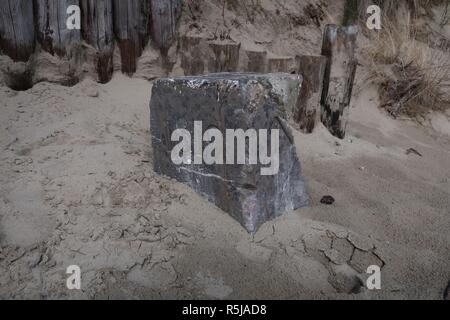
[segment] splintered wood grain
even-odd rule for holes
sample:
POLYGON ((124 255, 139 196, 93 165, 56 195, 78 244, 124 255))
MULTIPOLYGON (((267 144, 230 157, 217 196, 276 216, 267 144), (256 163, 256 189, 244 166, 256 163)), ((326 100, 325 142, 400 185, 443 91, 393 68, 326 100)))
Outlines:
POLYGON ((81 30, 69 30, 67 27, 67 20, 69 16, 67 12, 68 7, 72 5, 80 5, 79 0, 34 0, 37 38, 43 49, 53 54, 57 54, 59 56, 64 56, 69 53, 73 44, 81 40, 81 30))
POLYGON ((297 122, 301 130, 305 133, 312 133, 320 117, 320 104, 323 86, 324 73, 327 61, 327 58, 323 56, 318 56, 300 55, 296 57, 296 62, 298 66, 298 74, 302 74, 303 81, 294 120, 297 122))
POLYGON ((181 9, 182 5, 181 0, 151 0, 152 24, 152 38, 157 47, 161 49, 164 52, 168 50, 172 44, 176 37, 176 25, 179 17, 181 13, 181 9))
POLYGON ((27 61, 33 52, 35 47, 35 34, 33 8, 33 2, 29 0, 0 0, 0 47, 2 51, 16 61, 27 61))
POLYGON ((122 71, 130 75, 136 72, 137 62, 149 40, 152 36, 154 46, 161 49, 163 56, 176 40, 177 21, 180 17, 182 4, 181 0, 0 0, 0 52, 8 55, 16 61, 28 61, 38 42, 43 50, 60 57, 83 57, 79 54, 84 47, 80 44, 83 40, 98 51, 97 68, 100 82, 107 82, 112 78, 114 49, 116 42, 120 50, 121 56, 122 71), (67 10, 72 5, 80 6, 81 22, 81 29, 69 29, 66 24, 72 13, 67 10))
POLYGON ((355 26, 344 27, 335 25, 327 25, 324 34, 322 51, 322 55, 328 58, 324 78, 324 85, 321 103, 322 105, 322 121, 331 133, 335 136, 342 139, 344 138, 349 115, 349 110, 357 64, 357 59, 355 53, 357 35, 359 29, 355 26))
POLYGON ((125 1, 121 0, 113 0, 114 22, 114 30, 121 53, 122 72, 129 74, 136 72, 137 59, 142 53, 143 50, 148 41, 150 33, 151 12, 150 14, 151 5, 150 0, 129 0, 125 1))
POLYGON ((113 24, 113 0, 80 0, 82 15, 82 36, 85 41, 97 49, 99 53, 97 64, 97 71, 100 83, 106 83, 111 79, 114 70, 113 65, 114 39, 113 24))

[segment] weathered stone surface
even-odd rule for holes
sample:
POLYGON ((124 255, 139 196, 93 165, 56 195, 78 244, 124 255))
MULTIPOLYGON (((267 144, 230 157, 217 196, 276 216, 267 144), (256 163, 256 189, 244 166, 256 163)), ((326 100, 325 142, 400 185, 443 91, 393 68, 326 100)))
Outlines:
POLYGON ((0 46, 1 50, 15 61, 27 61, 34 50, 35 46, 35 39, 33 7, 32 1, 28 0, 2 0, 0 3, 0 46))
POLYGON ((349 114, 349 108, 352 95, 354 81, 357 65, 357 59, 355 53, 357 34, 358 36, 358 28, 354 26, 343 27, 335 25, 327 25, 325 29, 322 50, 322 55, 328 58, 324 79, 324 85, 321 102, 322 106, 322 121, 332 134, 337 137, 342 139, 344 138, 349 114))
POLYGON ((52 54, 56 54, 59 56, 65 56, 70 53, 71 47, 82 39, 80 30, 69 30, 66 23, 68 18, 67 9, 72 5, 80 5, 79 0, 34 0, 36 14, 35 16, 36 22, 37 38, 43 49, 52 54))
MULTIPOLYGON (((261 224, 286 212, 307 205, 308 201, 300 165, 291 133, 285 121, 295 104, 301 84, 301 77, 287 74, 269 74, 263 75, 255 74, 224 73, 195 77, 184 77, 173 79, 162 79, 155 82, 150 105, 151 117, 151 130, 155 171, 173 178, 189 186, 235 218, 250 232, 255 232, 261 224), (179 165, 172 163, 171 152, 180 141, 173 142, 171 137, 175 129, 185 129, 191 134, 193 141, 195 136, 194 121, 202 121, 203 131, 213 128, 217 129, 223 134, 225 146, 226 130, 268 129, 268 141, 261 142, 270 146, 270 132, 275 129, 279 129, 279 172, 274 175, 261 175, 262 166, 260 160, 255 166, 248 163, 249 147, 246 148, 246 164, 195 164, 195 156, 194 161, 179 165), (285 90, 296 86, 296 90, 285 90)), ((209 144, 204 141, 203 148, 209 144)), ((192 154, 199 156, 195 150, 192 154)), ((224 156, 227 150, 224 146, 224 156)))
POLYGON ((324 75, 327 59, 323 56, 307 56, 304 55, 296 57, 298 68, 298 74, 302 75, 304 80, 295 117, 295 120, 298 124, 301 130, 305 133, 312 133, 320 117, 320 103, 322 92, 324 75))
POLYGON ((281 100, 283 107, 283 117, 291 124, 293 124, 293 119, 295 115, 297 104, 298 106, 299 94, 304 81, 302 76, 291 75, 284 73, 274 73, 270 76, 275 77, 276 81, 271 81, 272 89, 278 96, 281 100), (299 87, 298 82, 291 80, 297 77, 301 77, 301 81, 300 90, 299 87))

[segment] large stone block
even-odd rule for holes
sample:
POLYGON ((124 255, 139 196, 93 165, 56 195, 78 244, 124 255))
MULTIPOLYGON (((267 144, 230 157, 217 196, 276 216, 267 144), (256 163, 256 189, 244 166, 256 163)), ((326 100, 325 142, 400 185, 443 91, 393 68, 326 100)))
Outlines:
POLYGON ((250 232, 255 232, 261 224, 284 213, 308 205, 308 199, 298 157, 288 122, 292 116, 298 97, 302 80, 300 76, 285 74, 256 74, 223 73, 194 77, 184 77, 173 79, 162 79, 155 82, 150 105, 151 117, 151 130, 155 172, 166 175, 186 184, 235 218, 250 232), (239 129, 248 134, 242 145, 233 135, 239 129), (183 162, 174 161, 174 156, 183 156, 183 162), (207 160, 208 155, 213 155, 215 161, 207 160), (179 148, 182 143, 186 148, 181 153, 179 148), (208 133, 214 133, 214 138, 208 137, 208 133), (180 134, 179 128, 185 134, 180 134), (255 153, 258 159, 255 163, 255 153))

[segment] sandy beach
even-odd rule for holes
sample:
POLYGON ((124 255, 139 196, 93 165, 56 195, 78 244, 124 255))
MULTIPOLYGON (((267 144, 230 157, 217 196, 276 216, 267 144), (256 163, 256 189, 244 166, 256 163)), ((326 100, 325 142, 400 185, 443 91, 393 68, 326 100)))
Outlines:
POLYGON ((149 103, 152 83, 147 81, 116 74, 110 83, 101 85, 87 79, 71 88, 42 82, 27 91, 17 92, 1 85, 0 149, 0 298, 88 299, 101 298, 287 299, 310 298, 328 299, 413 298, 440 299, 450 276, 450 214, 450 138, 445 115, 434 122, 436 128, 420 126, 414 122, 394 120, 376 107, 378 97, 375 89, 370 87, 359 90, 352 101, 351 118, 345 140, 334 139, 322 125, 312 135, 294 134, 312 206, 294 211, 266 224, 252 237, 237 222, 185 186, 153 172, 149 125, 149 103), (368 291, 364 285, 367 265, 382 265, 382 290, 368 291), (67 265, 80 265, 83 274, 81 291, 67 291, 65 286, 67 265), (332 195, 336 201, 330 207, 319 202, 324 195, 332 195), (413 148, 418 154, 406 151, 413 148))

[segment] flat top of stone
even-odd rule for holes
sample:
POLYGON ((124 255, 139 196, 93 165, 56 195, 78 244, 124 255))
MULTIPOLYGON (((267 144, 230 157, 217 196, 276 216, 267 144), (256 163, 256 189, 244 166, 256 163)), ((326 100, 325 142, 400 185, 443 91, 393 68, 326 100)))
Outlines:
POLYGON ((296 75, 285 73, 269 73, 265 74, 257 73, 230 73, 227 72, 223 73, 214 73, 205 75, 195 76, 184 76, 173 78, 162 78, 156 81, 156 83, 161 82, 168 82, 201 83, 207 82, 210 83, 214 82, 231 81, 235 81, 244 82, 252 80, 267 80, 271 81, 282 80, 294 80, 298 81, 303 79, 300 75, 296 75))

